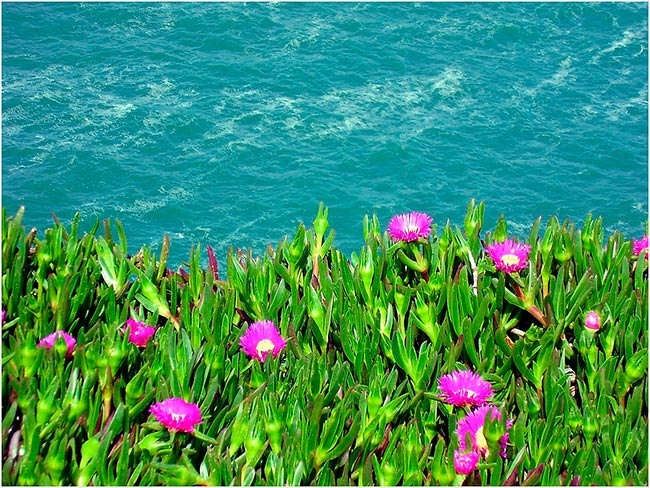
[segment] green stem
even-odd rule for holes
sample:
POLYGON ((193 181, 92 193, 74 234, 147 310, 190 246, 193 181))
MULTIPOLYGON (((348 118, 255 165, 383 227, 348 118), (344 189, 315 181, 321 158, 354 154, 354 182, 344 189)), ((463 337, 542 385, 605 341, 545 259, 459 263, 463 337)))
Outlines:
POLYGON ((219 444, 217 440, 209 436, 198 431, 199 430, 194 430, 193 435, 196 438, 205 442, 213 445, 217 445, 219 444))

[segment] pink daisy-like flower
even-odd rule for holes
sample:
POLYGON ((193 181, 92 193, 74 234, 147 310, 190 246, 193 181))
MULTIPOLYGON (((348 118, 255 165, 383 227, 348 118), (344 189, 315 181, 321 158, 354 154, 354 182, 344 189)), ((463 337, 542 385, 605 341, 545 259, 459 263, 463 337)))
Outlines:
POLYGON ((271 351, 275 358, 286 345, 286 341, 281 336, 279 331, 271 320, 263 320, 251 324, 240 340, 240 345, 246 354, 263 362, 271 351))
POLYGON ((432 218, 425 213, 416 212, 412 212, 407 214, 402 214, 393 216, 390 221, 388 227, 389 234, 395 242, 400 241, 410 242, 418 240, 420 238, 426 238, 430 235, 431 231, 432 218))
MULTIPOLYGON (((497 420, 501 420, 502 415, 499 409, 493 405, 485 405, 474 410, 461 420, 458 423, 456 431, 459 441, 459 451, 464 452, 464 451, 473 450, 487 457, 489 454, 487 441, 483 433, 486 415, 490 411, 492 421, 497 420), (471 440, 471 446, 466 445, 466 439, 468 433, 471 440)), ((500 444, 501 448, 500 455, 505 458, 506 456, 506 450, 509 434, 506 432, 500 440, 500 444)), ((506 421, 506 429, 509 430, 513 424, 512 420, 506 421)))
POLYGON ((453 372, 443 376, 438 379, 438 387, 441 392, 441 397, 444 402, 460 407, 469 406, 482 406, 493 393, 490 383, 483 379, 481 376, 470 371, 461 370, 453 372))
POLYGON ((71 357, 73 353, 74 348, 77 340, 64 331, 60 330, 48 335, 41 340, 37 345, 39 347, 44 347, 49 350, 54 346, 58 338, 61 337, 65 340, 67 347, 66 357, 71 357))
POLYGON ((503 242, 496 242, 486 247, 486 252, 494 262, 497 269, 506 273, 516 272, 527 267, 528 256, 531 248, 530 245, 520 243, 510 240, 506 240, 503 242))
POLYGON ((160 402, 156 403, 150 407, 150 412, 155 416, 156 420, 170 430, 192 433, 196 424, 199 424, 203 422, 200 409, 197 404, 187 402, 181 398, 173 397, 160 402))
POLYGON ((471 451, 466 453, 456 450, 454 453, 454 466, 457 474, 467 475, 474 471, 477 467, 480 455, 477 451, 471 451))
POLYGON ((156 333, 156 328, 152 326, 147 326, 145 323, 137 321, 133 319, 128 319, 125 325, 124 329, 129 332, 129 341, 138 347, 146 347, 148 340, 156 333))
POLYGON ((591 311, 586 314, 585 319, 585 327, 592 330, 600 330, 600 318, 599 314, 595 311, 591 311))
POLYGON ((633 245, 633 254, 639 256, 644 249, 645 251, 645 256, 647 259, 648 255, 648 235, 644 235, 643 239, 638 240, 632 239, 633 245))

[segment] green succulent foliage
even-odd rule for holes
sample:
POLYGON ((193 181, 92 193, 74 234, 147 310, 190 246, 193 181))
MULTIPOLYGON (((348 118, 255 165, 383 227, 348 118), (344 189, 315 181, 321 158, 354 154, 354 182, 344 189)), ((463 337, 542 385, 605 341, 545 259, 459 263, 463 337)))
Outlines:
MULTIPOLYGON (((631 243, 617 232, 605 239, 601 220, 588 216, 582 228, 551 218, 544 229, 537 218, 528 236, 511 236, 503 215, 492 233, 483 231, 484 204, 470 201, 462 228, 436 224, 430 236, 415 243, 393 242, 375 216, 363 219, 364 245, 348 258, 335 248, 327 210, 321 203, 312 227, 303 225, 261 256, 230 248, 221 279, 213 251, 207 247, 207 267, 200 246, 191 249, 188 262, 175 272, 165 267, 170 243, 165 235, 159 257, 147 246, 130 256, 121 223, 105 221, 79 237, 77 215, 68 229, 56 220, 42 235, 23 227, 23 208, 11 217, 3 210, 2 242, 3 376, 2 400, 3 484, 22 485, 491 485, 646 484, 648 480, 648 260, 632 253, 631 243), (441 402, 436 379, 457 369, 471 369, 490 382, 495 393, 492 400, 511 422, 506 458, 491 455, 468 477, 455 475, 456 424, 468 411, 441 402), (243 354, 238 343, 250 322, 272 319, 288 343, 282 353, 261 363, 243 354), (168 431, 149 414, 151 404, 176 396, 199 405, 203 418, 193 434, 168 431), (486 245, 511 237, 532 246, 527 269, 509 275, 499 272, 485 251, 486 245), (129 317, 157 327, 156 334, 143 349, 129 343, 123 327, 129 317), (78 339, 72 358, 56 347, 48 351, 36 345, 44 336, 61 329, 78 339), (583 327, 587 311, 599 312, 602 328, 596 332, 583 327)), ((497 444, 505 423, 486 425, 488 442, 497 444)))

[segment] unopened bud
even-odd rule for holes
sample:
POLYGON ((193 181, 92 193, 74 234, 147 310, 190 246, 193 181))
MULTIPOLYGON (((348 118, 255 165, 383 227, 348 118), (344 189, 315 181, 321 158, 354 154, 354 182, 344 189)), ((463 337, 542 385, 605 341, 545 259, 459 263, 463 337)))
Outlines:
POLYGON ((599 314, 595 311, 589 311, 585 317, 585 327, 592 330, 599 330, 601 325, 600 322, 600 318, 599 314))

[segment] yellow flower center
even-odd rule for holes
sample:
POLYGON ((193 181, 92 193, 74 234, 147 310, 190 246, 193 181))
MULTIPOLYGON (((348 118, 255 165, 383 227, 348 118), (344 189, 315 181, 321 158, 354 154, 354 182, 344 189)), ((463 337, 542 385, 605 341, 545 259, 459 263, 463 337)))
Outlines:
POLYGON ((171 413, 171 415, 172 421, 176 422, 181 421, 185 418, 185 414, 171 413))
POLYGON ((267 353, 274 350, 275 346, 273 342, 271 340, 267 339, 263 339, 257 344, 256 351, 260 357, 263 353, 267 353))
POLYGON ((483 426, 482 426, 477 430, 475 438, 476 440, 476 444, 479 449, 479 451, 484 452, 486 457, 490 456, 489 455, 488 444, 486 439, 483 433, 483 426))
POLYGON ((517 255, 513 254, 506 254, 501 257, 501 262, 506 265, 516 265, 520 263, 520 259, 517 255))
POLYGON ((458 394, 462 396, 464 396, 469 399, 473 399, 478 397, 477 393, 473 390, 463 388, 459 390, 458 394))
POLYGON ((408 232, 412 232, 416 233, 420 232, 420 228, 417 224, 413 223, 410 223, 405 227, 405 231, 408 232))

